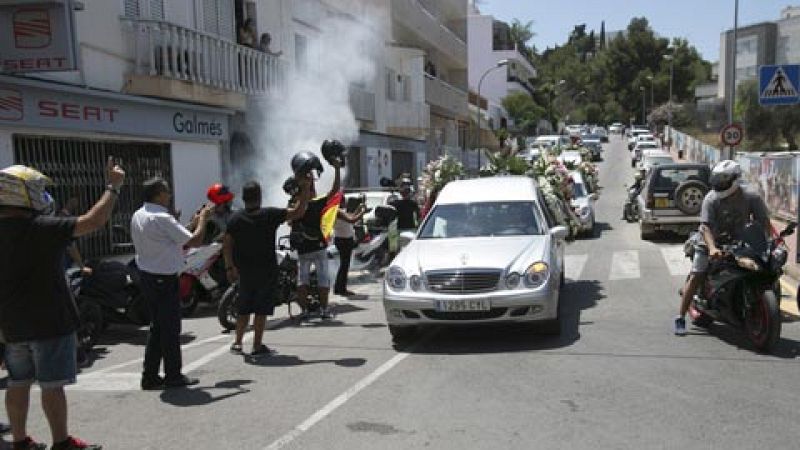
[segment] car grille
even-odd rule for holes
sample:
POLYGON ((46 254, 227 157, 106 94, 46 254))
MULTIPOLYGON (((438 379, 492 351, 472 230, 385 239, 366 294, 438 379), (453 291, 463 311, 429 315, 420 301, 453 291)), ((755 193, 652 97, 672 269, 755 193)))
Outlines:
POLYGON ((451 271, 431 271, 425 273, 427 285, 429 290, 445 294, 459 294, 489 292, 497 289, 502 271, 498 270, 459 270, 451 271))
POLYGON ((427 318, 435 320, 478 320, 495 319, 501 317, 507 312, 508 308, 493 308, 488 311, 477 311, 455 312, 442 312, 434 310, 422 310, 422 312, 427 318))

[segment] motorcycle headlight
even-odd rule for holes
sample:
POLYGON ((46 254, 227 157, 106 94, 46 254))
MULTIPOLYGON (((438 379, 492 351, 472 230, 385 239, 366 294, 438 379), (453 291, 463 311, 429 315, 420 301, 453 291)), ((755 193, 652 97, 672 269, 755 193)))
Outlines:
POLYGON ((518 273, 514 272, 512 272, 506 276, 506 284, 509 289, 513 289, 517 287, 520 283, 521 277, 518 273))
POLYGON ((757 262, 751 258, 747 257, 737 257, 736 260, 738 266, 747 270, 756 271, 761 270, 757 262))
POLYGON ((418 291, 422 289, 423 285, 421 277, 417 275, 412 275, 409 279, 409 284, 410 288, 414 291, 418 291))
POLYGON ((775 249, 772 254, 771 260, 771 264, 772 268, 776 271, 782 268, 786 263, 788 259, 788 250, 782 246, 775 249))
POLYGON ((544 262, 536 262, 528 267, 525 273, 524 280, 526 287, 531 288, 537 288, 543 285, 547 280, 549 276, 549 266, 544 262))
POLYGON ((394 290, 401 290, 405 289, 407 280, 405 272, 401 268, 396 266, 392 266, 387 272, 386 281, 389 287, 394 290))
POLYGON ((580 208, 579 213, 581 217, 585 217, 589 216, 591 211, 589 207, 585 206, 580 208))

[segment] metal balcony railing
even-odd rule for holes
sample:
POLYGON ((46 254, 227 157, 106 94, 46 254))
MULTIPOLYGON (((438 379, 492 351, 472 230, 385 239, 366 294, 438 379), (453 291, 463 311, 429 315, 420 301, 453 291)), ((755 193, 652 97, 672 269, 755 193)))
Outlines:
POLYGON ((261 51, 234 43, 204 32, 160 20, 122 18, 133 34, 135 74, 161 77, 192 82, 245 94, 278 93, 284 91, 286 82, 286 66, 280 58, 261 51))

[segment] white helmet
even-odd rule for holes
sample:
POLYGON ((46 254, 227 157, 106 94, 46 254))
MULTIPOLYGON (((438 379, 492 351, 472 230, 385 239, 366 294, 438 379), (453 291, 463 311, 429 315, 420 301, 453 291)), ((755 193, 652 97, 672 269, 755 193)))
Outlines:
POLYGON ((724 160, 716 164, 713 168, 711 173, 710 182, 712 189, 718 194, 720 198, 726 198, 735 192, 738 187, 737 181, 740 179, 742 172, 740 165, 736 162, 731 160, 724 160))

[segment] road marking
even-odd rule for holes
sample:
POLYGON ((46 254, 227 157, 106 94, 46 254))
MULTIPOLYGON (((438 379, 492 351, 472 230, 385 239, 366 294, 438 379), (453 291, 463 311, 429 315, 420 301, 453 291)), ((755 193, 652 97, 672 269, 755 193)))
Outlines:
POLYGON ((691 261, 686 257, 682 246, 663 247, 660 250, 669 270, 670 274, 673 276, 681 276, 685 277, 691 270, 691 261))
POLYGON ((580 280, 581 275, 588 259, 588 254, 569 254, 564 256, 565 260, 564 264, 565 266, 565 277, 570 280, 580 280))
POLYGON ((365 377, 317 411, 293 429, 266 447, 265 450, 275 450, 280 449, 289 444, 333 412, 385 374, 410 355, 410 353, 401 353, 396 355, 365 377))
POLYGON ((632 279, 637 279, 641 277, 639 262, 639 253, 635 250, 613 252, 611 268, 609 279, 610 281, 632 279))
POLYGON ((106 373, 101 376, 97 375, 79 376, 76 384, 67 386, 66 389, 70 391, 87 391, 100 392, 123 391, 132 391, 140 389, 141 373, 137 372, 118 372, 114 373, 106 373))

